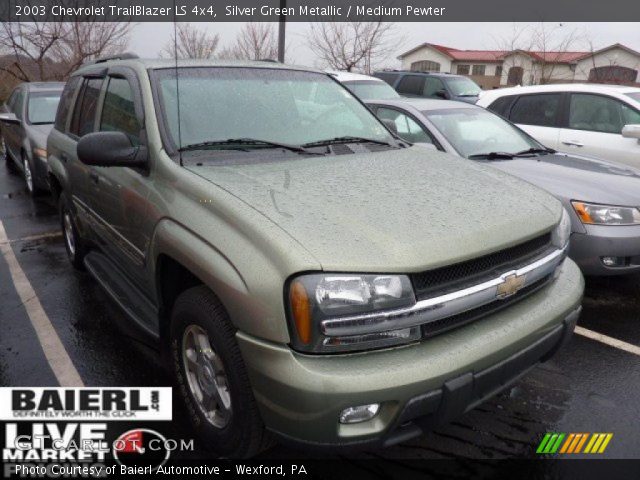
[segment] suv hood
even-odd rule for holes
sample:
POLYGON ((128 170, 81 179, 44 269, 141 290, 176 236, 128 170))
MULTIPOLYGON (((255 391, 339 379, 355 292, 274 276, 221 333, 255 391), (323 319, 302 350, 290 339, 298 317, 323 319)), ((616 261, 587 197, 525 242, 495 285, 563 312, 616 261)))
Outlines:
POLYGON ((491 165, 530 182, 546 190, 560 198, 615 205, 628 206, 640 206, 640 171, 631 167, 581 156, 560 154, 553 154, 537 157, 491 162, 491 165))
POLYGON ((495 169, 446 154, 414 147, 400 150, 322 157, 301 157, 249 164, 187 167, 192 171, 231 193, 279 226, 305 248, 328 271, 410 272, 423 270, 479 256, 519 243, 551 229, 560 220, 561 206, 553 197, 531 185, 495 169))

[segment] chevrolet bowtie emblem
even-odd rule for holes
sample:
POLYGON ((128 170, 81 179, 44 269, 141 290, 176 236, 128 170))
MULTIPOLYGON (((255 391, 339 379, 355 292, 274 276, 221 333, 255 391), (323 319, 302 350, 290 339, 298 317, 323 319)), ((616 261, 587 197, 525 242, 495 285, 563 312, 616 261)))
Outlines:
POLYGON ((506 298, 511 296, 518 292, 524 285, 525 281, 525 275, 518 276, 518 275, 514 273, 508 275, 504 277, 503 283, 499 284, 497 288, 497 297, 500 299, 506 298))

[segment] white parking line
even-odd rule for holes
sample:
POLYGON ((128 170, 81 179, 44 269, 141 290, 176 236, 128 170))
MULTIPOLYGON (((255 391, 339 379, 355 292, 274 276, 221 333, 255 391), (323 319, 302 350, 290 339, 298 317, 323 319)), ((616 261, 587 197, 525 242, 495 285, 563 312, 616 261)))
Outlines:
POLYGON ((575 333, 600 342, 612 347, 640 356, 640 347, 620 340, 612 337, 607 336, 579 326, 576 326, 575 333))
POLYGON ((59 385, 65 387, 83 387, 84 384, 41 304, 34 290, 17 260, 3 225, 0 220, 0 250, 9 267, 10 274, 17 292, 27 313, 32 325, 36 332, 40 344, 51 368, 58 381, 59 385))
POLYGON ((62 231, 57 231, 55 232, 49 232, 30 236, 14 239, 9 239, 2 241, 0 241, 0 245, 11 244, 22 242, 44 240, 46 239, 62 237, 62 231))

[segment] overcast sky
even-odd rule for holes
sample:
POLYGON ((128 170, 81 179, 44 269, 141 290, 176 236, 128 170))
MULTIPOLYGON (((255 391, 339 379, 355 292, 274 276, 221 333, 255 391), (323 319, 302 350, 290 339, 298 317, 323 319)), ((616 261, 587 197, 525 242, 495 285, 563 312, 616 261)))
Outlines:
MULTIPOLYGON (((460 49, 499 49, 504 39, 512 37, 513 29, 536 27, 540 24, 514 23, 426 23, 396 23, 396 34, 404 40, 398 44, 397 51, 389 61, 377 67, 399 67, 399 62, 394 58, 399 54, 425 42, 441 44, 460 49)), ((613 43, 621 43, 640 52, 640 23, 606 23, 546 23, 547 30, 554 30, 561 25, 559 32, 576 32, 593 44, 596 49, 613 43)), ((170 23, 141 23, 134 27, 129 49, 142 57, 156 57, 163 46, 171 37, 174 26, 170 23)), ((310 66, 320 66, 317 59, 305 44, 310 27, 308 23, 292 22, 287 24, 287 62, 310 66)), ((222 44, 231 43, 237 31, 242 27, 242 23, 197 23, 198 28, 206 29, 220 34, 222 44)), ((588 43, 584 41, 582 45, 576 44, 576 50, 589 49, 588 43)))

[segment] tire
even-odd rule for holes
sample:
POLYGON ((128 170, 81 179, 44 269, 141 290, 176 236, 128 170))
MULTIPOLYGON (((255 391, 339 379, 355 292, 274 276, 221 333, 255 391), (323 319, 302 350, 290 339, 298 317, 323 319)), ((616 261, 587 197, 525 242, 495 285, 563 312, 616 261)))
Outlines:
POLYGON ((205 442, 210 450, 218 456, 237 458, 250 458, 269 446, 270 438, 261 419, 239 348, 235 339, 235 331, 225 310, 215 295, 207 287, 199 286, 188 289, 177 298, 172 311, 170 333, 172 368, 178 390, 195 431, 205 442), (205 397, 213 397, 212 403, 205 407, 205 397), (207 391, 218 392, 211 396, 207 391))
POLYGON ((62 232, 66 250, 70 262, 74 268, 81 271, 85 271, 84 258, 87 252, 87 248, 79 234, 70 208, 70 201, 63 191, 59 198, 59 212, 62 232))

